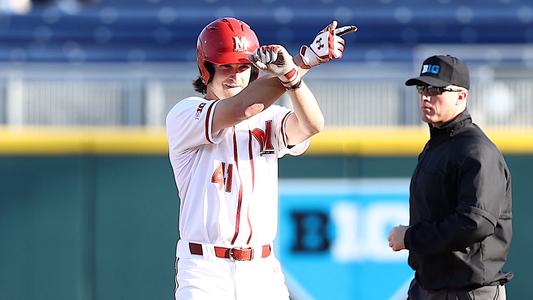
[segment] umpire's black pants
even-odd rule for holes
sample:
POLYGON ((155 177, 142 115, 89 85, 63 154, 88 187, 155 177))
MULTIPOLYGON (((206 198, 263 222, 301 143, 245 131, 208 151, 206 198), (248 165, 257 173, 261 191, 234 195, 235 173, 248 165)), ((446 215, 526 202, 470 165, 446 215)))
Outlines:
POLYGON ((408 300, 506 300, 506 294, 504 285, 496 286, 486 286, 470 291, 451 289, 446 289, 434 291, 427 290, 421 287, 415 278, 410 285, 408 293, 408 300))

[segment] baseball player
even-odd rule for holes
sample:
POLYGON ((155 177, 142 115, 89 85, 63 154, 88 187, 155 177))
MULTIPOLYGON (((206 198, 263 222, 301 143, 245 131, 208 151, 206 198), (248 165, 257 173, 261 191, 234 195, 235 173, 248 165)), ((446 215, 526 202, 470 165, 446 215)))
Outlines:
POLYGON ((289 295, 279 263, 272 250, 277 228, 278 184, 278 159, 286 154, 300 155, 307 149, 311 137, 322 129, 324 120, 316 99, 302 79, 302 75, 310 68, 342 56, 345 44, 340 35, 357 30, 354 25, 337 28, 337 23, 333 22, 318 34, 311 46, 303 46, 295 59, 280 45, 260 46, 257 36, 247 24, 235 18, 220 18, 207 25, 199 35, 197 43, 197 60, 200 76, 192 85, 205 97, 189 97, 178 102, 168 113, 166 124, 170 158, 180 199, 179 224, 180 239, 177 244, 176 299, 288 299, 289 295), (283 93, 287 93, 292 103, 293 110, 273 104, 283 93), (258 77, 260 68, 265 76, 258 77))

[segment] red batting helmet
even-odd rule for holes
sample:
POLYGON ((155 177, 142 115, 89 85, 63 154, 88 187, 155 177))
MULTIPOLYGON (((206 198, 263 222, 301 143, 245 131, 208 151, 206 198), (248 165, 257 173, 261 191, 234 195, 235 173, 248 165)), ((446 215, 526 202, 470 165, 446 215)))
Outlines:
POLYGON ((251 63, 249 59, 249 55, 253 54, 259 46, 258 38, 253 30, 244 22, 234 18, 227 17, 218 19, 212 22, 205 27, 200 34, 197 41, 197 62, 201 78, 205 85, 208 83, 210 75, 205 66, 206 61, 216 64, 228 64, 251 63))

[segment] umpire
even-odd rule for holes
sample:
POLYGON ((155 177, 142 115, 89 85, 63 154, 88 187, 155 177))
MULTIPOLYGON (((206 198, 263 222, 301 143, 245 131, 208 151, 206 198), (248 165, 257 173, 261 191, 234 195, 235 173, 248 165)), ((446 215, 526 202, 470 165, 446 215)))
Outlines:
POLYGON ((406 81, 407 86, 417 86, 421 119, 429 125, 430 137, 418 159, 410 184, 410 219, 409 226, 400 225, 393 228, 389 235, 389 246, 395 251, 409 249, 408 263, 415 271, 415 276, 409 288, 408 300, 483 299, 506 299, 504 284, 511 280, 512 273, 503 272, 502 268, 506 262, 511 242, 512 228, 511 174, 501 153, 478 126, 474 124, 466 108, 470 84, 468 68, 463 61, 455 57, 438 55, 427 58, 423 63, 420 76, 406 81))

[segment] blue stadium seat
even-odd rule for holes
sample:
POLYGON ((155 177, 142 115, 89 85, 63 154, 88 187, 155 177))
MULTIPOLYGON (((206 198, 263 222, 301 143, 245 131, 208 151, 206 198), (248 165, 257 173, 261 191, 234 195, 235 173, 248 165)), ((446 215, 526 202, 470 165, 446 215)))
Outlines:
POLYGON ((194 49, 198 33, 209 21, 222 16, 234 16, 245 20, 257 33, 262 44, 281 43, 294 53, 302 43, 308 43, 320 29, 335 18, 341 24, 355 24, 361 29, 358 33, 347 37, 347 60, 362 61, 377 59, 387 61, 409 61, 412 48, 419 44, 429 43, 446 44, 518 44, 533 42, 533 4, 526 0, 515 0, 485 1, 477 0, 461 1, 445 0, 423 1, 362 0, 356 3, 346 0, 293 0, 289 2, 272 0, 250 1, 235 1, 202 0, 192 1, 158 0, 99 0, 75 13, 63 11, 57 6, 36 6, 29 14, 21 16, 16 15, 3 16, 4 21, 0 23, 0 61, 24 60, 35 61, 150 61, 190 61, 194 59, 194 49))

